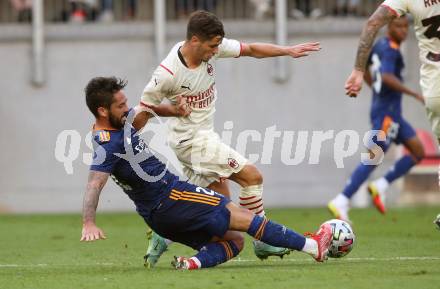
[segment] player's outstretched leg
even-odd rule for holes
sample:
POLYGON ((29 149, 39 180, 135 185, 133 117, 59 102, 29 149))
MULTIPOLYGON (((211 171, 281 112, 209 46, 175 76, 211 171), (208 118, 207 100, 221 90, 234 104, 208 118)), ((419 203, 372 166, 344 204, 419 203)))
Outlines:
POLYGON ((314 257, 315 261, 322 262, 327 259, 328 250, 332 241, 332 230, 329 224, 323 224, 315 234, 311 234, 309 239, 289 229, 284 226, 271 221, 263 217, 255 216, 247 232, 250 235, 264 242, 273 246, 291 248, 289 249, 305 252, 314 257))
POLYGON ((276 223, 265 218, 254 214, 247 210, 237 207, 234 203, 229 203, 227 207, 231 213, 230 222, 230 229, 232 230, 245 231, 254 238, 275 247, 281 247, 304 252, 314 257, 316 261, 321 262, 327 259, 328 250, 332 241, 332 230, 329 224, 322 224, 316 234, 312 234, 311 238, 307 238, 284 226, 276 223))
MULTIPOLYGON (((261 174, 255 166, 251 165, 246 165, 240 172, 233 174, 230 178, 242 186, 239 197, 240 201, 240 206, 249 210, 255 214, 261 216, 265 216, 263 201, 262 194, 263 196, 263 179, 261 174)), ((290 254, 290 250, 287 248, 273 246, 258 240, 254 240, 253 243, 255 256, 262 260, 266 259, 271 256, 277 256, 281 258, 285 255, 290 254)))
MULTIPOLYGON (((189 258, 185 257, 175 257, 172 264, 176 269, 185 270, 192 270, 211 267, 218 265, 225 262, 238 255, 243 248, 244 240, 241 234, 235 231, 241 231, 246 232, 251 236, 273 246, 282 247, 304 252, 310 255, 318 262, 322 262, 327 259, 328 251, 333 238, 331 226, 328 224, 323 224, 316 233, 307 238, 289 229, 284 226, 271 221, 263 217, 257 216, 248 210, 240 208, 231 202, 226 205, 230 213, 229 221, 230 226, 228 231, 221 241, 214 241, 203 246, 195 256, 189 258)), ((211 225, 216 227, 216 224, 211 225)))
POLYGON ((144 257, 144 266, 148 268, 153 268, 158 261, 162 254, 167 250, 168 246, 168 245, 165 239, 153 231, 149 228, 147 231, 148 248, 147 249, 146 255, 144 257))

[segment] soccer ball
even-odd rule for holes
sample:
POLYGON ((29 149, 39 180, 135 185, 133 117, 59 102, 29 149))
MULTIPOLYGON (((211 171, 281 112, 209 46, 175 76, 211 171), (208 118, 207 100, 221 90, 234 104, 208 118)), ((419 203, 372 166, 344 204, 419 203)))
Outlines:
POLYGON ((353 248, 355 241, 355 236, 354 232, 351 227, 347 222, 337 219, 333 219, 325 222, 326 223, 331 225, 332 229, 333 240, 329 250, 328 257, 336 258, 340 258, 346 256, 353 248))
POLYGON ((440 230, 440 215, 439 213, 433 223, 438 227, 436 228, 440 230))

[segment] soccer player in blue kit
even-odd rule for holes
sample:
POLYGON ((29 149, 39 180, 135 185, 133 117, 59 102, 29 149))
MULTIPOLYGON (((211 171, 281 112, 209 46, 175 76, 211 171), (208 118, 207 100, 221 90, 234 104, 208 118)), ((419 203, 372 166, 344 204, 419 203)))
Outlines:
POLYGON ((87 106, 96 118, 93 130, 94 158, 91 166, 83 204, 83 224, 81 241, 93 241, 106 238, 104 233, 95 223, 96 211, 99 200, 99 196, 109 177, 115 181, 135 204, 137 212, 154 231, 166 238, 187 245, 199 252, 190 258, 176 256, 173 264, 176 269, 190 270, 211 267, 221 264, 238 255, 243 248, 244 239, 240 231, 268 244, 305 252, 320 262, 326 259, 332 240, 332 231, 330 225, 322 224, 317 233, 307 238, 281 225, 277 224, 246 209, 238 207, 227 198, 212 190, 184 182, 167 170, 166 165, 159 161, 150 150, 147 144, 137 133, 136 127, 143 127, 151 115, 147 109, 139 107, 130 110, 127 105, 127 99, 123 91, 126 82, 113 77, 99 77, 91 79, 85 89, 87 106))
MULTIPOLYGON (((402 94, 406 94, 414 97, 423 103, 423 96, 405 86, 402 82, 402 71, 404 67, 404 61, 399 47, 407 36, 409 23, 407 17, 403 16, 393 20, 388 26, 387 36, 377 41, 371 52, 368 63, 370 71, 366 70, 365 80, 373 91, 373 99, 371 107, 370 116, 373 130, 383 130, 382 138, 374 137, 374 143, 369 150, 372 160, 381 149, 385 153, 393 142, 397 144, 402 143, 411 154, 405 155, 394 164, 385 176, 368 184, 368 190, 377 209, 384 214, 386 210, 384 203, 384 194, 391 183, 405 174, 424 157, 424 149, 412 126, 403 118, 401 104, 402 94)), ((337 218, 349 221, 348 212, 350 208, 350 199, 378 165, 374 165, 361 163, 355 170, 342 192, 329 202, 328 207, 332 214, 337 218)))

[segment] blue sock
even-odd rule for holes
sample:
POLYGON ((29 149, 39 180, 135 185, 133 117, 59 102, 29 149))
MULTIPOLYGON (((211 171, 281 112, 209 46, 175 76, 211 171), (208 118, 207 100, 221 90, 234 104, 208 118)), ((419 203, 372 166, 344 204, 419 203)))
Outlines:
POLYGON ((358 166, 352 174, 345 187, 342 193, 348 198, 350 199, 357 191, 361 185, 365 182, 371 173, 376 167, 377 166, 371 165, 366 165, 361 163, 358 166))
POLYGON ((217 265, 225 262, 233 258, 239 254, 239 250, 233 241, 223 241, 221 242, 209 243, 201 248, 199 252, 194 256, 199 260, 201 264, 201 268, 213 267, 217 265))
POLYGON ((302 250, 304 246, 306 241, 305 237, 283 226, 269 220, 263 217, 255 215, 247 232, 248 234, 252 236, 256 239, 260 240, 267 244, 278 247, 288 248, 300 251, 302 250))
POLYGON ((397 179, 398 178, 406 174, 416 163, 416 161, 411 156, 407 155, 405 156, 404 156, 395 163, 393 167, 389 170, 385 176, 385 179, 390 183, 397 179))

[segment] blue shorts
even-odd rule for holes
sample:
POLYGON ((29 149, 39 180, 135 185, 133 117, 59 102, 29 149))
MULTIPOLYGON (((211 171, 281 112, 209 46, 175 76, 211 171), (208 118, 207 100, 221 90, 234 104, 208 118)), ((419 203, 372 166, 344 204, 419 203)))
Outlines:
POLYGON ((209 242, 214 236, 222 238, 229 229, 230 219, 230 212, 225 206, 231 201, 222 195, 209 189, 196 186, 186 182, 178 181, 173 187, 166 198, 164 198, 145 220, 150 227, 157 233, 163 237, 186 245, 196 250, 198 250, 209 242))
POLYGON ((376 117, 372 119, 372 130, 381 130, 385 132, 386 137, 386 141, 378 141, 376 136, 372 140, 384 150, 382 151, 386 152, 392 143, 398 144, 403 143, 412 138, 416 136, 416 133, 412 126, 401 116, 383 115, 376 117))

